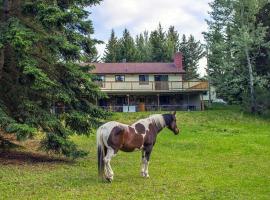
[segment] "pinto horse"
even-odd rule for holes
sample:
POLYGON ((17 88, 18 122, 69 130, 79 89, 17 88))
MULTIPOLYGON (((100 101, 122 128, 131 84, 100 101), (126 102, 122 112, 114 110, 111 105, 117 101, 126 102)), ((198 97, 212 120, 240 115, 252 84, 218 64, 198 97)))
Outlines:
POLYGON ((119 150, 126 152, 131 152, 137 149, 142 151, 142 160, 141 175, 144 177, 149 177, 148 170, 148 165, 150 157, 151 152, 156 141, 157 134, 165 127, 168 127, 176 136, 179 132, 179 129, 177 128, 175 112, 171 114, 154 114, 147 118, 139 120, 131 125, 128 125, 113 121, 106 123, 98 128, 97 133, 98 162, 98 168, 99 176, 102 177, 105 175, 105 178, 110 182, 112 182, 114 174, 110 164, 111 159, 116 155, 119 150))

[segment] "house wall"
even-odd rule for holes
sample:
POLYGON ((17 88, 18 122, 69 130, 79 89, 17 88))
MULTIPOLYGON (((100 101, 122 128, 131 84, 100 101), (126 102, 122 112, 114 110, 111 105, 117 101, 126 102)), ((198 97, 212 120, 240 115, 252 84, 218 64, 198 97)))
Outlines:
MULTIPOLYGON (((139 81, 139 75, 142 75, 140 74, 125 74, 125 79, 126 83, 128 81, 139 81)), ((182 74, 168 74, 168 80, 171 81, 182 81, 182 74)), ((106 74, 105 77, 105 81, 110 81, 114 82, 115 80, 115 75, 113 74, 106 74)), ((158 75, 156 74, 149 74, 149 81, 154 81, 154 75, 158 75)), ((162 74, 157 74, 160 75, 162 74)))

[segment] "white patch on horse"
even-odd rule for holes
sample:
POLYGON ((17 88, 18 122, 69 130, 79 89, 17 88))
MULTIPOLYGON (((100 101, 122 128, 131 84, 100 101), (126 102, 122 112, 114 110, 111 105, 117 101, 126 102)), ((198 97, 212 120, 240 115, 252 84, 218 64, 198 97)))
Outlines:
POLYGON ((162 115, 163 114, 154 114, 150 116, 149 119, 155 122, 155 123, 158 127, 160 129, 164 128, 166 125, 166 123, 162 115))
POLYGON ((100 127, 102 131, 103 138, 103 142, 106 147, 110 147, 109 146, 107 142, 113 128, 119 126, 119 125, 123 126, 127 126, 127 125, 119 123, 120 122, 110 121, 112 122, 108 122, 104 124, 100 127))
POLYGON ((149 131, 149 125, 151 122, 148 118, 146 119, 141 119, 130 126, 133 128, 134 128, 136 134, 138 134, 142 136, 143 137, 142 144, 140 148, 137 150, 142 150, 144 147, 144 139, 146 135, 147 131, 149 131), (139 124, 139 123, 143 125, 145 129, 144 132, 145 133, 138 133, 135 126, 138 124, 139 124))

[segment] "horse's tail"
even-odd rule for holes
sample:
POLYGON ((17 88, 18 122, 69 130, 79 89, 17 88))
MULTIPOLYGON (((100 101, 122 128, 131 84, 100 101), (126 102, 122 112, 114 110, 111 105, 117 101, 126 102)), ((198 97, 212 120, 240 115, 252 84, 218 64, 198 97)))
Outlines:
POLYGON ((98 167, 98 173, 99 177, 101 177, 102 179, 104 172, 104 157, 106 153, 107 148, 105 146, 103 140, 102 127, 99 127, 97 131, 97 136, 96 134, 97 140, 97 151, 98 167))

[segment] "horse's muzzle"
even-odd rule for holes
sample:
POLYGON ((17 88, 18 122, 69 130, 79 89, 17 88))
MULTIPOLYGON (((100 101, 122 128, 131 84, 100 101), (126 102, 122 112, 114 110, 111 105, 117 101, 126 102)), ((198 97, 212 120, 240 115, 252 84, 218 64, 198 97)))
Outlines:
POLYGON ((177 127, 174 132, 175 135, 178 135, 180 131, 177 127))

